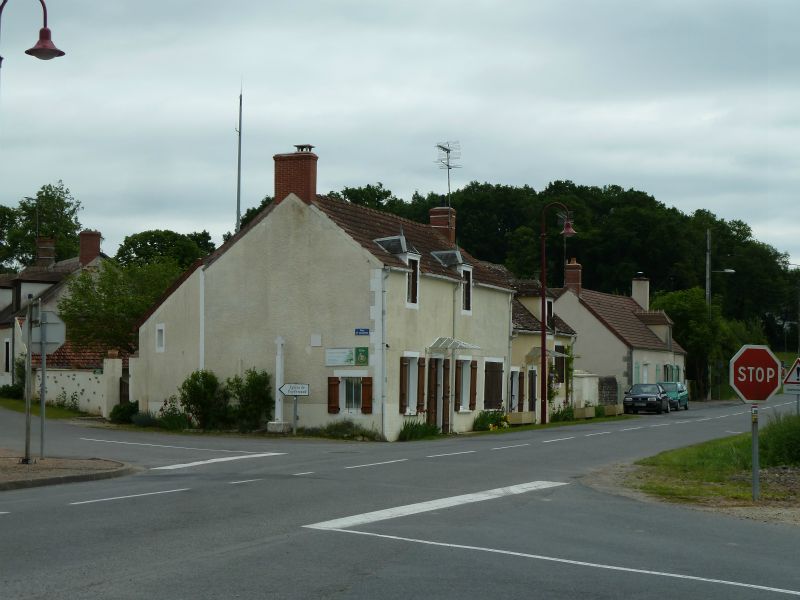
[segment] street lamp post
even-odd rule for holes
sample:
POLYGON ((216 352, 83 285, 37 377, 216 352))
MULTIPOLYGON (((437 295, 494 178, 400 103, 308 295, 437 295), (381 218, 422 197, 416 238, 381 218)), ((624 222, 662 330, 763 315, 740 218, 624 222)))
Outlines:
MULTIPOLYGON (((25 51, 26 54, 33 56, 41 60, 48 60, 58 57, 63 56, 65 52, 57 48, 52 41, 51 36, 51 32, 47 25, 47 9, 44 0, 39 0, 42 6, 43 14, 43 26, 40 30, 39 35, 39 39, 33 47, 25 51)), ((2 12, 9 0, 3 0, 0 4, 0 22, 2 19, 2 12)), ((0 56, 0 68, 2 65, 2 56, 0 56)))
POLYGON ((569 209, 561 202, 556 201, 546 204, 541 211, 540 255, 541 263, 541 273, 540 277, 541 291, 541 311, 540 315, 541 327, 540 333, 541 355, 540 373, 541 407, 542 414, 541 423, 546 425, 548 417, 547 392, 548 387, 547 374, 546 330, 547 314, 546 291, 547 287, 546 278, 546 233, 545 218, 547 209, 553 206, 558 206, 565 214, 563 229, 561 233, 564 237, 571 237, 575 235, 569 216, 569 209))
MULTIPOLYGON (((707 228, 706 233, 705 277, 705 298, 709 319, 711 314, 711 273, 717 273, 734 274, 736 270, 728 268, 719 270, 711 270, 711 258, 710 235, 710 229, 707 228)), ((711 375, 711 366, 708 362, 707 367, 709 382, 707 395, 707 399, 711 400, 711 390, 712 386, 711 375)))

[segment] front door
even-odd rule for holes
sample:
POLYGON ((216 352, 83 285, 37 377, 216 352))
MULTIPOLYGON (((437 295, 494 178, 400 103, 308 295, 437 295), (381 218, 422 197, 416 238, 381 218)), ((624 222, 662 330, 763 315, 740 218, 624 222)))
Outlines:
POLYGON ((440 399, 438 393, 439 383, 438 379, 439 365, 442 359, 431 358, 428 362, 428 383, 426 413, 426 423, 429 425, 438 425, 437 420, 437 405, 440 399))

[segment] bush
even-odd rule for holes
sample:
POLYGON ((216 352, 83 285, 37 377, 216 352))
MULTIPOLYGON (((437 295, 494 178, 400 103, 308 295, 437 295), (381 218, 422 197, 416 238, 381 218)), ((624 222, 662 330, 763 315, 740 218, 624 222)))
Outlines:
POLYGON ((769 424, 759 433, 759 463, 765 467, 776 466, 800 465, 800 416, 794 415, 785 415, 777 414, 771 419, 769 424))
POLYGON ((605 406, 603 405, 598 405, 594 407, 595 409, 595 417, 599 418, 604 417, 605 417, 605 406))
POLYGON ((149 411, 144 412, 138 412, 131 418, 131 422, 135 425, 139 427, 154 427, 158 425, 158 420, 154 414, 149 411))
POLYGON ((112 408, 110 415, 110 422, 118 424, 127 424, 132 422, 132 418, 138 413, 138 402, 129 402, 127 403, 118 404, 112 408))
POLYGON ((179 389, 180 404, 183 409, 201 429, 224 428, 230 423, 231 417, 226 390, 220 387, 218 378, 209 370, 198 370, 190 374, 181 385, 179 389))
POLYGON ((560 422, 575 421, 574 410, 572 406, 566 406, 562 408, 553 412, 550 417, 550 422, 560 422))
POLYGON ((398 441, 406 441, 436 437, 439 435, 440 431, 438 427, 434 424, 429 424, 424 421, 411 421, 409 420, 404 422, 403 426, 399 434, 398 441))
POLYGON ((240 431, 249 431, 261 428, 267 422, 271 420, 274 408, 274 398, 272 394, 270 375, 265 371, 258 371, 249 368, 245 373, 244 379, 238 375, 225 381, 230 398, 237 404, 235 414, 238 425, 240 431))
POLYGON ((156 417, 158 427, 172 431, 179 431, 187 429, 191 426, 191 421, 187 415, 180 410, 177 397, 173 395, 166 400, 159 411, 156 417))
POLYGON ((356 440, 385 441, 382 435, 379 431, 372 429, 368 429, 348 419, 328 423, 325 427, 303 428, 301 431, 304 435, 331 438, 335 439, 356 440))
POLYGON ((505 413, 499 410, 483 410, 475 418, 473 424, 473 431, 483 431, 494 430, 500 428, 505 428, 509 427, 507 417, 505 413))
POLYGON ((0 397, 12 399, 22 399, 24 395, 24 386, 18 383, 13 384, 0 386, 0 397))
MULTIPOLYGON (((79 410, 79 394, 75 391, 72 392, 69 398, 67 398, 66 391, 62 389, 60 393, 56 397, 55 401, 52 402, 54 406, 78 412, 79 410)), ((130 422, 128 420, 123 422, 130 422)), ((113 416, 113 409, 112 414, 113 416)))

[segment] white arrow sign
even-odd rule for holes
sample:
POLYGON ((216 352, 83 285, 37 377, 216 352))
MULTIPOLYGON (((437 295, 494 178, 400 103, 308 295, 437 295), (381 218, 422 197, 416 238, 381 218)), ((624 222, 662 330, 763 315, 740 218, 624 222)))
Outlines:
POLYGON ((278 389, 284 396, 309 396, 309 384, 305 383, 285 383, 278 389))

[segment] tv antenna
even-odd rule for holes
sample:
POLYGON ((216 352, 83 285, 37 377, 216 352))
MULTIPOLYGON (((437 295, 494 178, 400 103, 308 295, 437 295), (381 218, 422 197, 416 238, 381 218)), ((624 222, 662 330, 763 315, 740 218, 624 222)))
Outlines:
POLYGON ((450 206, 450 170, 456 168, 461 168, 461 165, 454 164, 450 161, 461 159, 461 155, 460 142, 456 141, 448 141, 435 144, 438 151, 438 156, 435 162, 439 165, 439 169, 447 169, 447 183, 448 191, 447 193, 448 207, 450 206))
POLYGON ((240 85, 239 105, 238 126, 235 130, 237 134, 238 141, 237 164, 237 180, 236 203, 236 217, 235 232, 238 233, 241 227, 241 154, 242 132, 242 107, 243 85, 240 85))

